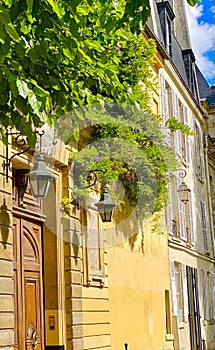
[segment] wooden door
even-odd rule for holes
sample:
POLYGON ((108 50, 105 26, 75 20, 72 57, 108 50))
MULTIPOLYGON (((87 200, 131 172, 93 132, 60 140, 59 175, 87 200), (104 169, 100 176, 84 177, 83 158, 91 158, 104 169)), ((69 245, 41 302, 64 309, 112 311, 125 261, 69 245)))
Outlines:
POLYGON ((32 222, 21 218, 13 217, 14 239, 14 277, 15 313, 15 336, 14 349, 19 350, 33 350, 31 349, 43 350, 44 337, 43 332, 44 327, 43 322, 43 305, 42 260, 41 224, 32 222))
POLYGON ((191 346, 191 350, 202 350, 202 349, 201 326, 199 305, 198 286, 197 274, 197 270, 188 266, 187 267, 187 279, 188 295, 189 317, 190 339, 191 346))

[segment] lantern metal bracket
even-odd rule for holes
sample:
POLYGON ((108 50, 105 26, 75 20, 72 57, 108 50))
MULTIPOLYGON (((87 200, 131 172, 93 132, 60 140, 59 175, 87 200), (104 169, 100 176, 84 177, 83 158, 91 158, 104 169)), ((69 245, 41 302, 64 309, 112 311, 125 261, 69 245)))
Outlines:
MULTIPOLYGON (((25 153, 30 149, 30 146, 29 146, 25 149, 22 151, 15 154, 14 154, 9 158, 8 144, 8 140, 9 136, 17 135, 16 136, 14 142, 17 147, 23 147, 27 145, 27 143, 23 136, 20 132, 9 132, 7 129, 6 132, 6 153, 5 158, 2 163, 2 166, 5 173, 6 179, 7 184, 9 180, 9 171, 12 171, 12 159, 15 157, 25 153)), ((40 131, 33 131, 40 136, 40 151, 41 149, 41 136, 45 135, 44 134, 44 130, 40 131)))
POLYGON ((89 188, 93 187, 96 183, 98 179, 98 177, 97 173, 100 172, 104 175, 105 174, 107 170, 96 169, 94 170, 89 170, 87 176, 88 187, 87 185, 85 188, 89 188))
POLYGON ((177 172, 180 178, 185 178, 187 174, 187 171, 185 169, 181 168, 179 169, 175 169, 177 170, 170 172, 173 173, 177 172))
POLYGON ((17 153, 13 155, 9 158, 8 145, 8 137, 12 135, 16 135, 15 140, 15 145, 18 146, 24 146, 27 144, 25 139, 24 139, 22 134, 19 132, 8 132, 8 130, 6 130, 6 138, 7 142, 6 147, 6 153, 5 158, 3 161, 2 166, 5 173, 6 178, 6 182, 8 183, 9 177, 9 170, 12 171, 12 168, 11 163, 13 158, 22 154, 26 152, 31 148, 29 147, 28 147, 22 151, 17 153))
MULTIPOLYGON (((100 199, 98 203, 94 203, 97 208, 99 212, 102 222, 111 222, 116 205, 112 200, 108 192, 105 179, 102 179, 102 182, 100 192, 100 199)), ((108 171, 106 170, 97 169, 93 170, 89 170, 87 176, 88 185, 84 188, 89 188, 93 187, 96 183, 98 179, 98 177, 97 173, 102 173, 103 175, 108 171)))
MULTIPOLYGON (((179 187, 177 191, 179 194, 180 199, 185 205, 189 200, 189 192, 192 192, 183 180, 179 187)), ((179 177, 183 179, 185 178, 187 174, 186 170, 182 168, 182 169, 177 169, 179 177)))

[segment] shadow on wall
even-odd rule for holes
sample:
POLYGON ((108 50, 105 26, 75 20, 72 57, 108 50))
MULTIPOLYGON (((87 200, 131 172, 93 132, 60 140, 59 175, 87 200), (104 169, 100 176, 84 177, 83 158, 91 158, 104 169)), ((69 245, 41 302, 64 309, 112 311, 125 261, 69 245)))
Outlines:
POLYGON ((0 228, 2 239, 2 243, 5 250, 7 246, 7 244, 9 233, 10 221, 10 217, 8 211, 8 209, 5 202, 5 198, 2 206, 1 204, 0 211, 0 228))

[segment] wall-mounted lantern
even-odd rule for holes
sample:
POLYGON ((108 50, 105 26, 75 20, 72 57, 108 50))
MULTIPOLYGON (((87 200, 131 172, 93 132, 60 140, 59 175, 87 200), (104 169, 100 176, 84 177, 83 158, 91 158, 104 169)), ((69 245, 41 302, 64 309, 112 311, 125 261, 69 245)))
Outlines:
MULTIPOLYGON (((189 201, 189 192, 191 192, 191 191, 184 181, 183 180, 179 187, 177 191, 179 193, 179 197, 181 201, 185 204, 189 201)), ((178 169, 180 178, 182 178, 186 177, 187 174, 185 170, 183 169, 178 169)))
MULTIPOLYGON (((40 142, 38 159, 34 165, 33 169, 28 174, 30 184, 33 196, 36 198, 46 198, 50 185, 51 181, 53 177, 47 170, 44 160, 44 156, 41 150, 41 138, 44 134, 44 130, 40 132, 36 131, 40 138, 40 142)), ((8 153, 8 135, 16 135, 15 142, 16 146, 25 146, 26 142, 21 133, 17 132, 11 132, 6 131, 7 144, 6 147, 6 155, 2 165, 5 173, 7 183, 9 179, 9 170, 12 171, 12 164, 11 162, 13 158, 26 152, 31 148, 28 147, 22 151, 17 153, 13 155, 9 158, 8 153)))
POLYGON ((29 174, 29 180, 33 196, 36 198, 46 198, 53 176, 47 170, 44 160, 44 154, 40 153, 36 162, 32 170, 29 174))
MULTIPOLYGON (((94 205, 98 208, 98 209, 102 222, 111 222, 114 212, 116 205, 112 200, 110 196, 106 187, 107 186, 102 186, 101 189, 101 194, 99 202, 94 205)), ((97 172, 102 172, 104 175, 105 171, 98 169, 95 170, 90 170, 88 173, 88 179, 89 185, 86 187, 89 188, 95 185, 97 181, 97 172)))
POLYGON ((101 196, 99 202, 94 205, 98 208, 98 209, 100 216, 103 222, 111 222, 112 220, 112 219, 116 205, 112 200, 110 196, 106 187, 103 187, 102 191, 101 192, 101 196))

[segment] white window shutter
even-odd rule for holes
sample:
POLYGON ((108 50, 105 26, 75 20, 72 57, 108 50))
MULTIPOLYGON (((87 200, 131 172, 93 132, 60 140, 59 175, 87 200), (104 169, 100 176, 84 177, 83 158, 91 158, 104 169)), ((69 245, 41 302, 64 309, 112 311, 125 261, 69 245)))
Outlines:
POLYGON ((166 82, 163 74, 162 73, 160 77, 161 79, 161 92, 162 110, 162 114, 164 126, 163 129, 164 135, 166 136, 166 140, 169 146, 171 143, 171 137, 170 130, 166 124, 169 118, 169 111, 168 96, 168 92, 166 86, 166 82))
POLYGON ((182 277, 182 281, 183 295, 184 311, 184 322, 188 322, 188 315, 189 311, 188 306, 188 299, 187 284, 186 267, 187 266, 183 264, 181 265, 182 277))
POLYGON ((206 208, 205 203, 204 201, 200 201, 201 211, 202 226, 203 240, 204 251, 207 252, 209 251, 208 238, 208 230, 207 225, 206 208))
POLYGON ((200 314, 203 315, 204 313, 204 285, 203 287, 204 281, 203 270, 199 268, 197 269, 198 281, 199 296, 199 300, 200 314))
POLYGON ((210 306, 209 289, 208 276, 208 272, 206 271, 203 272, 204 276, 204 298, 205 314, 205 318, 206 320, 210 320, 210 306))
POLYGON ((193 132, 196 134, 193 136, 193 140, 194 144, 193 143, 194 148, 193 146, 194 150, 193 148, 194 160, 195 164, 194 164, 196 175, 199 175, 198 160, 197 145, 196 136, 197 130, 195 121, 193 118, 193 132))
MULTIPOLYGON (((178 210, 179 226, 180 237, 182 240, 187 241, 186 221, 186 216, 185 205, 180 199, 179 193, 177 193, 178 210)), ((179 189, 180 183, 181 182, 179 178, 177 178, 177 189, 179 189)))
POLYGON ((171 235, 175 234, 173 232, 173 216, 172 201, 172 197, 171 182, 168 186, 169 192, 169 199, 166 209, 166 217, 168 233, 171 235))
POLYGON ((189 224, 190 234, 190 242, 193 246, 195 243, 195 235, 194 228, 193 217, 193 213, 192 196, 190 191, 189 193, 189 220, 190 226, 189 224))
POLYGON ((215 272, 212 276, 212 287, 211 285, 212 289, 212 296, 213 310, 213 318, 215 321, 215 272))
POLYGON ((201 129, 199 127, 198 129, 199 135, 200 151, 200 156, 201 168, 201 172, 202 178, 204 181, 205 174, 205 170, 204 165, 205 167, 204 158, 204 151, 203 138, 203 134, 201 129))
MULTIPOLYGON (((179 104, 178 98, 176 94, 172 88, 171 92, 172 100, 172 117, 178 119, 176 120, 180 121, 179 104)), ((180 131, 181 130, 176 130, 174 133, 174 147, 176 151, 176 154, 181 157, 182 153, 181 133, 180 131)))
MULTIPOLYGON (((185 139, 185 144, 186 150, 185 148, 186 161, 189 166, 190 162, 190 136, 188 135, 184 135, 185 139)), ((188 119, 187 107, 183 105, 183 114, 184 124, 185 126, 189 126, 188 119)))
POLYGON ((177 316, 177 302, 176 287, 175 274, 175 270, 174 261, 170 261, 170 268, 171 284, 171 288, 172 294, 171 292, 172 300, 172 311, 174 316, 177 316))

